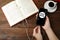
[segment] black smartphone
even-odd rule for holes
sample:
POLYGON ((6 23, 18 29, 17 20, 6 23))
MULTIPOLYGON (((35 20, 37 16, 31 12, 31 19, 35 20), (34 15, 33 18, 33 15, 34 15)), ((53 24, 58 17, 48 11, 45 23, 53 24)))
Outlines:
POLYGON ((41 8, 40 7, 37 18, 37 23, 36 21, 37 25, 44 26, 46 18, 48 11, 47 13, 47 9, 41 8))

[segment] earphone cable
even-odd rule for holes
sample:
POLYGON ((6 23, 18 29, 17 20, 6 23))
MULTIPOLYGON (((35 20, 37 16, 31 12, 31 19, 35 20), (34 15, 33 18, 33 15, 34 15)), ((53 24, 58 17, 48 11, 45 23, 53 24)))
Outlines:
POLYGON ((30 40, 30 37, 29 36, 27 27, 29 26, 27 20, 27 19, 24 20, 26 24, 26 26, 23 22, 23 24, 25 27, 26 34, 28 38, 28 40, 30 40))
MULTIPOLYGON (((30 40, 29 33, 28 35, 28 30, 29 29, 25 28, 28 39, 30 40)), ((26 25, 27 28, 29 26, 28 23, 27 19, 25 19, 26 25)))

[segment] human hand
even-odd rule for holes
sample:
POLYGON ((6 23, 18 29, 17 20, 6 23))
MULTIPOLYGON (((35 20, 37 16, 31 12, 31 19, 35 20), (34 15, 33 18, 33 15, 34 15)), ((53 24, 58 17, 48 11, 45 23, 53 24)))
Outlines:
POLYGON ((44 30, 46 30, 50 28, 50 22, 48 17, 46 15, 46 19, 45 24, 46 25, 42 26, 44 30))
POLYGON ((36 26, 33 31, 33 36, 38 40, 42 40, 41 29, 40 31, 40 26, 36 26))
POLYGON ((58 38, 53 31, 50 25, 49 19, 46 15, 46 21, 44 26, 42 26, 44 30, 45 30, 47 35, 49 39, 50 40, 60 40, 58 38))
MULTIPOLYGON (((49 40, 59 40, 51 28, 48 16, 46 16, 46 20, 44 26, 41 27, 46 31, 46 33, 49 39, 49 40)), ((36 37, 38 37, 37 35, 36 37)), ((38 18, 36 17, 36 18, 38 18)), ((37 16, 37 15, 36 15, 37 16)), ((39 34, 40 35, 40 34, 39 34)))
MULTIPOLYGON (((48 16, 46 16, 46 20, 44 26, 42 26, 44 30, 45 30, 49 28, 50 28, 50 24, 48 16)), ((38 15, 39 14, 36 14, 36 20, 38 15)))

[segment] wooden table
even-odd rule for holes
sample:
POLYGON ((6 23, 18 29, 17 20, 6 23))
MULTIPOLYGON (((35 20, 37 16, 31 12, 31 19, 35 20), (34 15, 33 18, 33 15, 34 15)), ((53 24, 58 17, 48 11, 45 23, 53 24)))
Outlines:
MULTIPOLYGON (((25 28, 28 30, 29 38, 30 36, 31 40, 34 40, 32 39, 32 35, 33 31, 32 33, 34 27, 36 26, 36 15, 35 17, 36 14, 31 16, 28 18, 27 19, 28 23, 28 27, 26 27, 26 23, 24 19, 22 22, 21 22, 17 24, 12 27, 10 27, 4 14, 1 9, 1 7, 14 0, 0 0, 0 40, 28 40, 26 33, 25 28)), ((49 14, 49 18, 50 20, 51 26, 53 30, 60 40, 60 4, 59 2, 57 11, 51 14, 49 14)), ((47 0, 33 0, 38 8, 43 8, 44 2, 47 0)), ((44 35, 45 38, 43 39, 48 40, 47 36, 45 35, 47 34, 44 34, 45 36, 44 35)))

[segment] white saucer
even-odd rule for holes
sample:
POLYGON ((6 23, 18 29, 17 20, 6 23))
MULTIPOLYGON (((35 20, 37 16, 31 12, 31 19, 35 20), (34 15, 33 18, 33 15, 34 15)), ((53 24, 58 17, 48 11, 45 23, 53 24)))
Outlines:
POLYGON ((44 5, 44 8, 48 10, 48 12, 50 12, 51 13, 56 11, 57 9, 57 5, 54 9, 50 8, 49 9, 48 3, 50 2, 54 2, 52 1, 46 1, 44 5))

